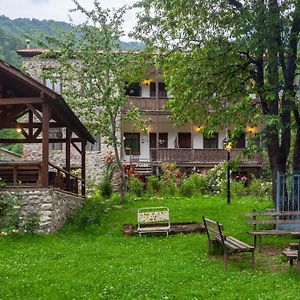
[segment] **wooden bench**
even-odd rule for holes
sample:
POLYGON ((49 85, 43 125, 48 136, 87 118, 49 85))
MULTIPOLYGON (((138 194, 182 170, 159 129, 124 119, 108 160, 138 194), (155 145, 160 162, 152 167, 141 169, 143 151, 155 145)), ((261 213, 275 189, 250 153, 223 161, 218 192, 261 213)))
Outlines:
POLYGON ((209 253, 214 242, 216 241, 221 244, 223 249, 224 265, 224 270, 227 271, 227 263, 228 255, 231 254, 245 252, 250 252, 252 255, 252 265, 254 270, 255 264, 254 252, 255 248, 233 237, 229 236, 225 236, 222 231, 223 231, 223 226, 217 222, 203 217, 203 221, 207 235, 208 239, 209 253))
POLYGON ((140 236, 144 233, 164 233, 168 236, 170 229, 170 222, 169 209, 166 207, 150 207, 146 208, 140 208, 138 211, 138 228, 137 230, 140 235, 140 236))
POLYGON ((292 233, 297 233, 298 230, 283 229, 282 226, 289 224, 300 224, 300 211, 285 211, 281 212, 275 211, 271 211, 259 212, 255 210, 250 213, 246 213, 245 216, 252 217, 252 220, 246 220, 246 223, 253 225, 253 230, 247 233, 253 235, 254 239, 254 247, 257 248, 257 236, 258 238, 258 250, 261 254, 262 246, 262 236, 276 236, 289 235, 292 233))

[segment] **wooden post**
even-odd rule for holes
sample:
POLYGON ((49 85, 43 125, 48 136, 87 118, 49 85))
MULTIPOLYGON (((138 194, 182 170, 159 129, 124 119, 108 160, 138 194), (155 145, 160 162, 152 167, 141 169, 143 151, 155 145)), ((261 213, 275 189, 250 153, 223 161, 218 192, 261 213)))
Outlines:
POLYGON ((65 168, 67 172, 66 177, 66 190, 69 191, 70 191, 70 180, 71 164, 70 159, 71 161, 71 151, 70 153, 71 139, 72 133, 70 129, 67 126, 66 131, 66 145, 65 160, 66 158, 65 168))
MULTIPOLYGON (((158 160, 159 155, 158 150, 159 152, 159 90, 158 75, 158 71, 156 71, 155 91, 156 103, 156 160, 158 160)), ((156 175, 159 176, 159 169, 157 165, 156 170, 156 175)))
POLYGON ((42 120, 42 174, 41 179, 42 183, 42 187, 47 188, 49 187, 49 131, 50 111, 49 105, 48 103, 44 101, 42 105, 42 111, 43 115, 42 120))
POLYGON ((86 141, 82 141, 81 144, 81 179, 82 177, 81 192, 82 196, 85 197, 86 193, 85 181, 86 177, 86 164, 85 160, 86 156, 85 157, 86 151, 85 147, 86 145, 86 141))

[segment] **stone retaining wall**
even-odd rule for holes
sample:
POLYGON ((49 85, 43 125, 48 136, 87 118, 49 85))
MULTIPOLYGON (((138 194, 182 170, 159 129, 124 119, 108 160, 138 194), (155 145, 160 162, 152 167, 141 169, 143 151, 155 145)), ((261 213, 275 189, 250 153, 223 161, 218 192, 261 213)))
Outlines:
POLYGON ((52 189, 39 189, 35 190, 29 189, 19 189, 17 190, 1 191, 0 194, 9 192, 19 198, 19 203, 21 214, 21 223, 25 223, 29 215, 36 213, 38 217, 39 228, 37 233, 49 233, 54 232, 61 228, 66 222, 68 216, 76 212, 81 207, 82 207, 85 201, 84 199, 76 196, 52 189))

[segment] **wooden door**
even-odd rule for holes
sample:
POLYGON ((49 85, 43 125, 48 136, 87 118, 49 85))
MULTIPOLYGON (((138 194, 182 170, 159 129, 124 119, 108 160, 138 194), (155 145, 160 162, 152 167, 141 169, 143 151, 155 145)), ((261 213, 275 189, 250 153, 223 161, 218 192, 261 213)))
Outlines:
POLYGON ((181 148, 191 148, 191 133, 178 133, 178 147, 181 148))

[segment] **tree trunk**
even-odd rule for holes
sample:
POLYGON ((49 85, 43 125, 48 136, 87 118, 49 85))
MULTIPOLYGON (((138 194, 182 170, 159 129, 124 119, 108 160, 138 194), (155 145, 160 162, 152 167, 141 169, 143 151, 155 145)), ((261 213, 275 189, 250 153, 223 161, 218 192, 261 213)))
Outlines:
POLYGON ((300 172, 300 128, 298 127, 296 131, 295 141, 294 145, 293 160, 293 172, 300 172))

